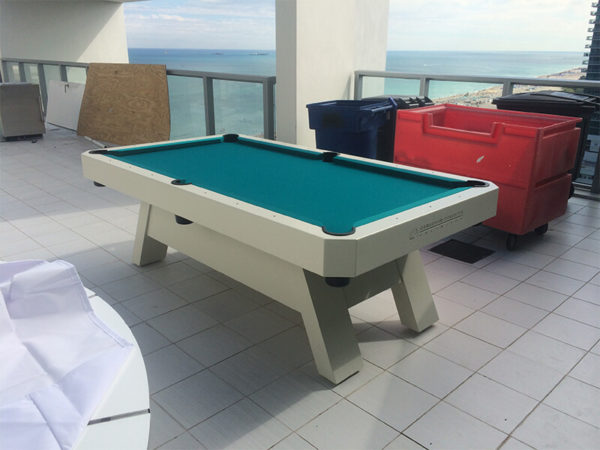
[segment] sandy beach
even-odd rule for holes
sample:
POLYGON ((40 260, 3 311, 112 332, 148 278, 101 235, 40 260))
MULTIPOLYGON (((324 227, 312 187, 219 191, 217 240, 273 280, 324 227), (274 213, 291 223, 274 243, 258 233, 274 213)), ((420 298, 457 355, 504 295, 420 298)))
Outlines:
MULTIPOLYGON (((502 96, 502 86, 498 85, 490 88, 442 98, 432 98, 433 102, 438 104, 443 103, 450 103, 454 104, 478 107, 497 108, 492 103, 492 99, 502 96)), ((537 78, 552 79, 577 80, 581 78, 584 74, 581 67, 579 67, 556 73, 537 77, 537 78)), ((518 93, 535 91, 540 90, 561 90, 557 87, 537 86, 515 86, 513 93, 518 93)))

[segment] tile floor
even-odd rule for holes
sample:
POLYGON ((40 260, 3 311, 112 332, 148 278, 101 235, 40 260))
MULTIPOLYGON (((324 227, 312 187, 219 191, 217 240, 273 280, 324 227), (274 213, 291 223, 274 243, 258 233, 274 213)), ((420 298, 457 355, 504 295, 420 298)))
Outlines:
POLYGON ((351 309, 364 362, 363 371, 335 387, 316 374, 304 331, 298 314, 179 253, 171 251, 165 261, 142 268, 129 264, 137 210, 136 201, 111 190, 96 188, 81 175, 79 154, 94 145, 70 132, 51 127, 41 141, 0 142, 0 259, 62 258, 75 264, 85 285, 98 293, 118 311, 133 330, 145 357, 151 393, 152 417, 149 448, 172 449, 221 448, 252 449, 415 449, 420 448, 455 449, 600 448, 600 202, 572 197, 565 215, 552 223, 546 236, 525 236, 515 252, 504 251, 504 234, 480 226, 464 231, 457 238, 495 250, 490 257, 471 265, 442 257, 426 250, 422 252, 441 320, 419 336, 400 326, 389 291, 351 309))

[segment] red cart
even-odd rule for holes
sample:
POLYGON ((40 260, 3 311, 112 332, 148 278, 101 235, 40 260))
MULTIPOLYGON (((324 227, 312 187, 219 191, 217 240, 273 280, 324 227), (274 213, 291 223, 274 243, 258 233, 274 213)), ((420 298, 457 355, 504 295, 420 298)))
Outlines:
POLYGON ((580 130, 575 127, 580 118, 442 104, 423 108, 397 111, 394 153, 394 162, 424 168, 489 180, 498 185, 499 191, 497 215, 483 223, 491 227, 508 232, 507 247, 510 251, 515 248, 518 236, 533 231, 543 235, 547 230, 549 221, 564 214, 572 189, 571 176, 568 172, 574 165, 580 130))

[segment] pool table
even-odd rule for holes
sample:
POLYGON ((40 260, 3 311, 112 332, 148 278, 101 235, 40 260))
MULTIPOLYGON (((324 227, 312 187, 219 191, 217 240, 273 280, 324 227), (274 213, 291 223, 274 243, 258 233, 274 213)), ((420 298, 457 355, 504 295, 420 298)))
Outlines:
POLYGON ((106 185, 141 201, 132 262, 144 265, 164 259, 168 245, 194 258, 301 313, 319 374, 338 384, 359 370, 362 362, 348 308, 391 287, 402 323, 418 333, 435 323, 438 318, 419 252, 421 248, 495 215, 498 190, 496 186, 488 182, 234 134, 89 151, 82 154, 83 174, 99 185, 106 185))

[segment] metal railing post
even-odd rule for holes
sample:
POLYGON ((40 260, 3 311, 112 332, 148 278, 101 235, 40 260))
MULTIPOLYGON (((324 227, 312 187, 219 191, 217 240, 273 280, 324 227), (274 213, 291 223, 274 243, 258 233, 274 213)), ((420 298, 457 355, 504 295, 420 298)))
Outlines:
POLYGON ((422 96, 428 96, 429 92, 430 84, 430 79, 424 76, 420 78, 419 95, 422 96))
POLYGON ((263 92, 263 136, 267 139, 275 139, 275 125, 274 102, 274 93, 275 77, 270 77, 262 83, 263 92))
POLYGON ((213 135, 216 133, 215 122, 214 99, 213 78, 206 75, 203 79, 204 103, 205 113, 205 117, 206 135, 213 135))
POLYGON ((363 77, 360 73, 356 72, 355 71, 354 78, 354 99, 359 101, 362 97, 363 89, 363 77))
POLYGON ((42 63, 37 64, 38 76, 44 112, 47 110, 47 100, 48 102, 47 87, 44 66, 42 63))
POLYGON ((19 62, 18 65, 19 77, 19 81, 24 82, 26 81, 26 76, 25 72, 24 63, 23 62, 19 62))
POLYGON ((66 82, 68 81, 67 74, 67 66, 63 64, 59 64, 59 69, 61 81, 66 82))
POLYGON ((509 95, 513 93, 514 83, 509 80, 503 82, 502 91, 502 96, 504 96, 509 95))

